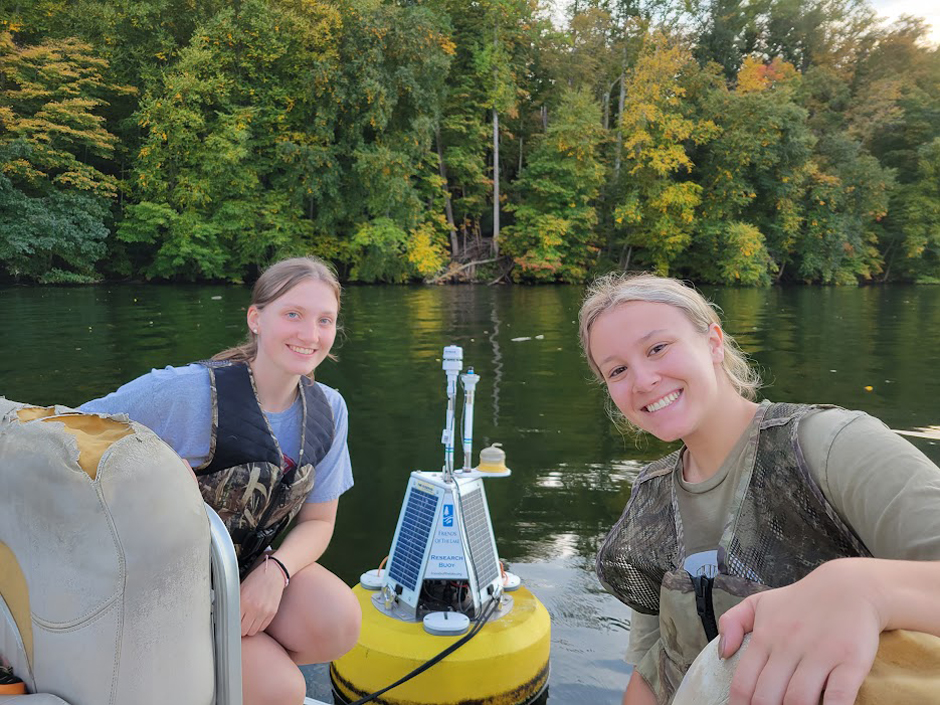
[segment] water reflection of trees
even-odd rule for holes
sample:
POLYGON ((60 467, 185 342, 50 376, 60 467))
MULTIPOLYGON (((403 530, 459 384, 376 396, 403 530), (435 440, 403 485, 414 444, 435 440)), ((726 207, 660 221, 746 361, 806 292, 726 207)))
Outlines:
POLYGON ((89 287, 69 288, 48 287, 3 289, 0 322, 4 330, 0 374, 5 386, 0 392, 32 403, 74 405, 105 394, 150 369, 202 359, 241 340, 245 332, 244 316, 249 294, 243 287, 230 286, 172 287, 160 286, 105 285, 89 287))
POLYGON ((839 288, 774 290, 768 293, 773 301, 774 312, 758 332, 762 348, 754 357, 771 372, 773 385, 764 392, 770 397, 779 400, 828 402, 869 411, 897 428, 936 421, 936 401, 940 386, 935 370, 938 360, 940 341, 940 292, 932 288, 898 287, 873 287, 859 290, 839 288))
MULTIPOLYGON (((582 291, 577 287, 350 287, 345 294, 342 318, 346 333, 338 351, 340 362, 322 365, 317 378, 342 390, 350 408, 350 446, 358 487, 343 498, 335 542, 327 559, 349 580, 387 553, 409 471, 439 469, 443 455, 440 437, 444 414, 443 377, 439 360, 444 344, 462 344, 466 360, 482 377, 477 393, 475 448, 502 441, 514 476, 487 483, 500 549, 514 560, 542 559, 563 551, 591 557, 600 538, 621 513, 629 494, 631 477, 622 467, 637 467, 673 448, 647 436, 638 439, 618 433, 605 413, 606 392, 594 382, 578 348, 576 319, 582 291)), ((762 367, 770 384, 764 393, 774 400, 830 402, 875 413, 896 429, 937 424, 940 393, 940 288, 891 286, 859 289, 777 288, 766 290, 705 290, 723 309, 728 328, 762 367)), ((0 394, 29 402, 75 404, 113 389, 148 369, 203 358, 242 339, 248 287, 112 285, 80 288, 7 288, 0 290, 0 394)), ((940 446, 914 440, 933 460, 940 460, 940 446)))

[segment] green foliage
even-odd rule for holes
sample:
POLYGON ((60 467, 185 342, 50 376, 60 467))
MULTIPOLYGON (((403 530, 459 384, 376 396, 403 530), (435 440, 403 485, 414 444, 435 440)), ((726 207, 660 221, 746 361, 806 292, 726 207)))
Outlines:
MULTIPOLYGON (((727 234, 731 225, 752 225, 751 237, 760 239, 747 249, 755 254, 754 267, 764 264, 769 271, 780 272, 790 261, 794 244, 803 226, 802 203, 807 171, 816 140, 806 125, 807 112, 792 102, 793 80, 771 81, 762 66, 745 62, 739 74, 737 90, 729 91, 720 86, 703 92, 701 111, 720 127, 721 133, 697 153, 699 183, 703 189, 703 201, 690 254, 693 272, 701 270, 708 281, 737 284, 741 279, 733 274, 742 270, 738 250, 719 248, 717 234, 727 234), (720 266, 725 259, 737 263, 722 270, 732 275, 725 278, 720 266), (763 260, 763 252, 770 258, 763 260)), ((753 283, 768 282, 767 276, 753 276, 753 283)), ((789 76, 786 69, 779 71, 781 76, 789 76)))
POLYGON ((709 223, 700 227, 696 235, 696 247, 690 258, 698 279, 710 283, 735 286, 768 286, 771 282, 772 259, 766 249, 764 235, 753 224, 741 222, 709 223))
POLYGON ((382 218, 362 224, 353 237, 350 245, 356 262, 351 271, 351 279, 370 283, 383 280, 398 283, 406 282, 410 274, 407 258, 407 248, 408 234, 388 218, 382 218))
POLYGON ((53 191, 43 196, 28 196, 15 187, 9 178, 0 175, 0 266, 12 277, 51 283, 81 283, 98 280, 93 267, 105 253, 104 241, 109 233, 103 223, 107 213, 107 204, 101 199, 87 194, 53 191))
POLYGON ((9 32, 0 33, 0 227, 0 262, 11 276, 39 280, 73 281, 95 279, 94 265, 104 256, 110 200, 118 195, 119 181, 96 167, 113 155, 116 138, 103 127, 104 119, 96 112, 105 102, 104 95, 128 91, 124 87, 110 84, 104 78, 108 63, 94 56, 91 47, 76 40, 46 40, 36 46, 17 46, 9 32))
POLYGON ((760 49, 768 56, 781 58, 804 72, 814 65, 836 65, 851 60, 856 52, 863 51, 870 38, 865 36, 872 26, 874 21, 873 12, 868 4, 859 0, 767 0, 761 19, 764 27, 753 48, 760 49))
POLYGON ((431 277, 453 264, 488 259, 497 248, 503 257, 481 276, 510 271, 517 282, 584 281, 598 268, 645 268, 728 285, 765 285, 774 281, 850 284, 868 280, 936 281, 938 273, 937 215, 940 124, 940 52, 929 47, 925 22, 908 16, 885 29, 861 0, 712 0, 708 2, 583 0, 570 5, 568 27, 553 27, 541 0, 429 0, 419 3, 386 3, 379 0, 35 0, 0 0, 0 268, 11 277, 68 283, 92 280, 103 273, 177 280, 240 280, 276 257, 312 252, 332 260, 346 279, 401 282, 431 277), (497 243, 493 196, 498 176, 504 223, 497 243))
POLYGON ((118 233, 123 240, 152 247, 148 277, 240 279, 251 264, 262 263, 288 252, 319 251, 337 258, 349 257, 354 269, 361 247, 342 248, 333 234, 358 232, 359 223, 380 217, 393 220, 400 231, 413 230, 423 219, 423 201, 433 184, 426 177, 430 124, 416 116, 411 101, 434 88, 437 70, 446 64, 446 48, 423 11, 300 3, 267 3, 257 0, 241 3, 239 12, 223 11, 198 31, 191 45, 183 51, 176 69, 167 75, 161 91, 143 102, 140 122, 149 132, 138 157, 135 188, 141 202, 130 207, 118 233))
POLYGON ((598 223, 594 205, 604 178, 604 168, 599 159, 599 147, 604 137, 598 107, 587 93, 571 91, 564 95, 546 134, 539 142, 518 181, 515 202, 507 209, 515 213, 515 224, 505 229, 504 252, 513 256, 517 267, 515 277, 521 281, 554 281, 581 282, 587 277, 599 248, 594 226, 598 223))
POLYGON ((908 275, 918 281, 936 283, 940 277, 940 137, 918 150, 917 179, 901 188, 892 207, 898 213, 895 219, 902 234, 902 256, 901 267, 908 275))
POLYGON ((831 158, 823 162, 828 169, 811 172, 805 195, 804 224, 801 237, 794 245, 799 261, 799 275, 805 281, 820 281, 824 283, 851 284, 861 279, 870 279, 882 271, 882 259, 876 247, 878 223, 887 211, 888 192, 894 183, 891 173, 882 168, 875 159, 860 152, 856 144, 831 138, 833 142, 842 142, 829 148, 831 158))
POLYGON ((672 264, 690 245, 696 208, 700 205, 702 187, 685 177, 694 166, 686 150, 686 143, 700 144, 716 136, 719 131, 713 121, 688 114, 688 107, 682 99, 687 90, 682 81, 694 65, 690 53, 663 35, 653 35, 627 81, 627 99, 621 120, 624 133, 624 165, 623 190, 614 214, 626 247, 642 248, 643 259, 659 273, 667 275, 672 264))
POLYGON ((756 6, 745 3, 740 0, 713 0, 706 4, 701 22, 702 26, 694 52, 695 58, 704 65, 711 61, 721 66, 725 78, 730 81, 737 76, 742 60, 749 50, 748 41, 756 32, 756 6))
MULTIPOLYGON (((534 4, 521 0, 487 0, 471 3, 460 0, 440 0, 434 4, 449 21, 449 35, 454 47, 451 75, 441 100, 438 113, 439 137, 438 144, 446 176, 445 188, 451 199, 455 228, 460 231, 462 244, 451 254, 456 258, 462 256, 491 224, 494 175, 492 171, 493 111, 499 113, 501 145, 516 136, 512 129, 527 133, 530 129, 520 114, 520 105, 528 94, 524 82, 528 79, 531 62, 529 51, 534 42, 538 24, 534 17, 534 4)), ((504 153, 501 163, 501 176, 505 175, 507 168, 504 153)))
POLYGON ((95 168, 95 159, 106 160, 113 154, 116 138, 103 127, 104 119, 95 111, 105 103, 103 94, 130 90, 123 87, 105 83, 103 76, 107 63, 93 55, 91 47, 76 40, 47 40, 37 46, 18 47, 9 33, 1 33, 0 41, 0 149, 16 143, 29 147, 4 164, 4 173, 19 187, 32 194, 48 194, 54 190, 83 192, 111 199, 117 195, 117 180, 95 168))
POLYGON ((68 9, 68 0, 33 0, 29 2, 23 2, 19 0, 0 0, 0 32, 16 33, 24 43, 34 43, 42 39, 54 30, 58 18, 63 17, 68 9))
POLYGON ((836 70, 826 67, 817 67, 807 73, 798 97, 811 113, 808 123, 817 138, 813 157, 806 169, 806 188, 802 205, 804 223, 793 249, 799 278, 804 281, 843 284, 849 284, 871 279, 882 272, 883 260, 876 244, 882 231, 881 223, 887 212, 890 193, 894 186, 894 171, 883 167, 848 129, 850 95, 836 70))
POLYGON ((362 224, 354 235, 350 244, 351 257, 355 263, 351 270, 351 280, 371 283, 382 281, 396 283, 403 283, 417 277, 428 277, 442 268, 446 262, 442 223, 425 222, 409 233, 388 218, 379 218, 370 222, 362 224))

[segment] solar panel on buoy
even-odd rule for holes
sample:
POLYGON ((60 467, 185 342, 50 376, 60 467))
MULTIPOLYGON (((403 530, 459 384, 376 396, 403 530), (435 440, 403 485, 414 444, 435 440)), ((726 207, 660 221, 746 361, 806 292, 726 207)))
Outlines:
POLYGON ((405 501, 400 516, 389 560, 388 574, 390 579, 402 587, 402 599, 415 606, 420 586, 420 581, 430 549, 430 540, 439 512, 443 491, 427 483, 412 481, 409 485, 405 501))
POLYGON ((484 499, 482 485, 465 494, 461 493, 461 498, 463 513, 463 520, 469 544, 470 558, 480 589, 484 590, 487 585, 499 579, 500 575, 498 560, 495 550, 495 540, 484 499))

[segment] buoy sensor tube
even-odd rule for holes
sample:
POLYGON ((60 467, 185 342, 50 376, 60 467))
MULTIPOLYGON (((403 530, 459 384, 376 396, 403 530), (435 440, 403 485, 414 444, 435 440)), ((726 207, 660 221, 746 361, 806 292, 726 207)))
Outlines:
POLYGON ((473 413, 474 407, 475 388, 481 377, 473 372, 473 368, 469 368, 467 373, 460 376, 464 391, 464 411, 462 423, 464 462, 463 471, 468 472, 472 470, 473 413))

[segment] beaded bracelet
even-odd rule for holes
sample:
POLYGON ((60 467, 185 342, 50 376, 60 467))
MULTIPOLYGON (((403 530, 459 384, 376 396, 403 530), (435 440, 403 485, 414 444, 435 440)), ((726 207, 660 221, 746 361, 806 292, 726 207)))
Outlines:
POLYGON ((284 586, 285 588, 289 585, 290 579, 290 575, 288 570, 284 564, 277 558, 271 554, 265 554, 265 572, 267 569, 267 562, 269 559, 275 562, 279 567, 284 574, 285 582, 284 586))

